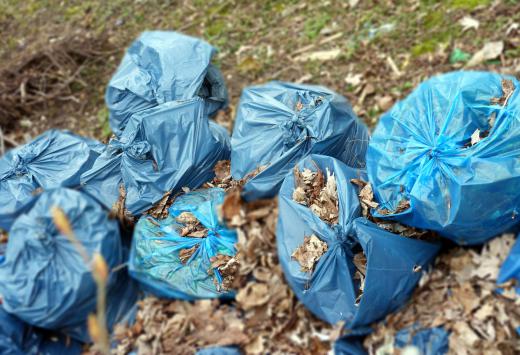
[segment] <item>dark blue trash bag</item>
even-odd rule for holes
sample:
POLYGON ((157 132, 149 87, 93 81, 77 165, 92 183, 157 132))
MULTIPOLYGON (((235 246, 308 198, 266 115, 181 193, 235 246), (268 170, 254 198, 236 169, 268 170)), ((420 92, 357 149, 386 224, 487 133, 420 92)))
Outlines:
POLYGON ((23 211, 27 204, 32 198, 34 190, 39 188, 48 189, 62 186, 67 187, 79 186, 80 174, 90 168, 104 145, 95 141, 80 137, 66 131, 50 130, 25 145, 8 151, 0 160, 0 228, 8 231, 17 215, 23 211))
POLYGON ((307 207, 294 201, 292 196, 295 186, 293 173, 288 174, 281 187, 279 197, 279 218, 277 228, 277 243, 279 259, 289 285, 303 304, 319 318, 332 324, 344 321, 347 328, 362 331, 364 326, 380 319, 401 306, 408 300, 425 267, 432 261, 439 250, 439 245, 386 232, 373 223, 361 217, 357 188, 349 181, 354 178, 364 177, 365 173, 347 166, 334 158, 317 155, 312 155, 297 164, 297 168, 301 170, 305 168, 316 171, 317 166, 322 172, 328 171, 334 175, 336 180, 339 204, 339 223, 332 226, 323 221, 307 207), (305 236, 315 236, 327 244, 328 250, 319 258, 312 273, 301 271, 299 263, 291 258, 294 251, 303 244, 305 236), (357 306, 356 302, 359 280, 354 279, 356 269, 353 260, 354 252, 362 250, 366 258, 366 266, 364 290, 357 306))
POLYGON ((443 355, 448 353, 449 347, 449 333, 443 327, 427 328, 422 329, 414 326, 400 330, 395 336, 394 346, 398 348, 403 348, 407 346, 413 346, 417 348, 421 355, 443 355))
POLYGON ((335 342, 333 347, 334 355, 366 355, 367 353, 363 345, 363 341, 364 337, 362 336, 352 336, 346 335, 335 342))
POLYGON ((7 313, 0 306, 0 354, 5 355, 52 355, 59 354, 70 355, 81 354, 81 344, 72 340, 67 341, 63 336, 47 333, 43 330, 28 325, 17 318, 7 313))
POLYGON ((210 107, 210 115, 227 105, 228 97, 227 90, 222 75, 218 69, 210 63, 216 51, 212 46, 202 40, 174 32, 162 31, 143 32, 135 42, 129 48, 107 88, 105 99, 110 112, 110 125, 116 136, 120 136, 132 114, 145 110, 166 102, 189 99, 199 96, 207 99, 210 107))
POLYGON ((366 149, 368 142, 368 133, 366 127, 358 120, 349 103, 345 98, 325 87, 277 82, 271 82, 263 85, 246 88, 243 92, 238 106, 232 138, 231 169, 232 176, 237 180, 262 170, 244 186, 243 197, 247 200, 272 197, 276 195, 285 176, 299 160, 312 153, 336 157, 348 165, 354 167, 364 167, 366 149))
POLYGON ((208 120, 206 100, 199 98, 189 100, 169 102, 133 115, 121 138, 111 140, 103 154, 97 160, 91 170, 83 174, 81 178, 82 188, 108 208, 112 207, 119 197, 119 186, 123 185, 126 192, 126 207, 132 214, 137 215, 152 207, 156 203, 170 190, 180 191, 182 187, 197 188, 214 176, 213 168, 218 161, 228 159, 230 151, 228 135, 224 128, 208 120))
POLYGON ((382 116, 370 142, 367 154, 367 167, 369 179, 381 208, 390 214, 374 213, 376 217, 396 220, 404 224, 438 232, 460 244, 478 244, 509 229, 517 223, 520 203, 520 149, 520 110, 519 83, 515 78, 487 72, 453 72, 432 78, 419 85, 408 97, 382 116))
POLYGON ((219 255, 234 256, 236 252, 235 245, 237 241, 237 235, 235 231, 225 227, 219 220, 217 209, 224 201, 225 192, 220 188, 193 191, 178 197, 170 208, 168 217, 161 220, 146 215, 141 217, 135 228, 129 264, 130 274, 143 285, 145 289, 161 297, 189 300, 208 298, 229 297, 233 294, 222 287, 222 276, 217 268, 212 269, 211 258, 219 255), (199 223, 207 232, 205 236, 184 233, 191 220, 199 223), (191 248, 196 250, 184 258, 180 257, 191 248))
MULTIPOLYGON (((118 222, 108 219, 107 212, 94 200, 80 192, 64 188, 45 191, 39 195, 31 208, 17 218, 11 229, 4 262, 0 266, 0 292, 3 298, 3 307, 9 313, 32 325, 61 332, 83 342, 89 341, 86 326, 87 315, 95 311, 96 301, 96 286, 92 276, 90 267, 67 237, 60 234, 53 222, 51 210, 53 206, 58 206, 63 210, 69 219, 77 239, 84 247, 89 257, 99 252, 105 259, 110 270, 126 262, 120 236, 118 222)), ((108 301, 107 318, 110 326, 116 323, 136 301, 137 289, 124 270, 110 272, 108 283, 108 301)))

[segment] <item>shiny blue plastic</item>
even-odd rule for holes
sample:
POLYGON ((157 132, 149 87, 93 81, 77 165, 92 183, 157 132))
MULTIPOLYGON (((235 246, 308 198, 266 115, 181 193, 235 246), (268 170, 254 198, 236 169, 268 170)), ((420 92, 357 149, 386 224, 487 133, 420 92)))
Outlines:
POLYGON ((517 285, 516 289, 518 294, 520 294, 520 239, 517 237, 516 241, 510 252, 508 256, 501 266, 497 280, 497 284, 501 284, 513 279, 517 280, 517 285))
MULTIPOLYGON (((36 201, 29 210, 18 217, 11 229, 4 262, 0 266, 0 290, 5 311, 32 325, 61 332, 81 341, 89 341, 86 326, 87 315, 95 311, 96 301, 96 286, 92 276, 90 266, 67 237, 60 234, 53 222, 51 210, 54 205, 60 207, 69 219, 77 240, 82 244, 89 258, 95 253, 100 253, 105 259, 110 270, 126 262, 120 236, 118 223, 114 220, 109 220, 107 213, 98 203, 83 193, 65 188, 59 188, 52 190, 47 190, 35 197, 36 201)), ((108 283, 108 302, 107 317, 110 327, 122 318, 137 300, 137 289, 124 269, 110 272, 108 283)))
POLYGON ((148 31, 142 33, 129 48, 116 72, 110 81, 105 96, 105 100, 110 112, 110 125, 115 135, 119 137, 122 133, 131 116, 136 113, 170 101, 190 99, 199 96, 207 99, 211 115, 227 104, 228 98, 227 89, 221 73, 214 65, 210 64, 216 50, 210 45, 202 40, 174 32, 162 31, 148 31))
POLYGON ((449 333, 442 327, 419 329, 415 327, 410 327, 399 331, 395 336, 394 347, 401 348, 411 345, 417 348, 421 355, 443 355, 448 353, 449 347, 449 333))
POLYGON ((363 341, 364 337, 360 336, 352 336, 346 335, 335 342, 333 347, 334 355, 366 355, 368 354, 363 345, 363 341))
POLYGON ((31 326, 26 324, 20 320, 6 312, 0 306, 0 354, 5 355, 53 355, 57 354, 70 355, 77 355, 81 354, 81 346, 78 342, 72 341, 66 342, 63 336, 58 336, 55 334, 48 334, 43 330, 31 326))
POLYGON ((219 254, 232 256, 236 254, 235 244, 237 240, 237 235, 235 231, 227 228, 219 221, 217 209, 223 203, 225 194, 221 188, 199 190, 187 193, 178 197, 170 208, 168 217, 164 219, 156 219, 150 216, 142 216, 135 227, 129 263, 130 274, 143 285, 144 289, 162 297, 189 300, 211 298, 229 297, 233 294, 220 289, 221 277, 220 272, 216 269, 212 270, 216 278, 208 273, 211 268, 210 258, 219 254), (179 231, 185 226, 175 219, 183 212, 191 212, 208 231, 207 237, 201 238, 181 236, 179 231), (198 245, 197 249, 184 265, 180 259, 179 254, 182 249, 188 249, 198 245))
POLYGON ((241 179, 258 168, 267 166, 267 168, 248 181, 243 190, 243 197, 247 200, 272 197, 276 195, 285 176, 299 160, 312 153, 336 157, 348 165, 356 168, 365 166, 365 154, 368 142, 368 133, 365 125, 358 120, 349 103, 344 97, 324 87, 280 82, 271 82, 263 85, 246 88, 242 93, 238 107, 231 142, 232 147, 231 160, 231 174, 236 179, 241 179))
POLYGON ((328 169, 336 178, 339 203, 339 223, 332 226, 323 221, 307 207, 297 203, 292 198, 294 187, 294 177, 292 172, 287 175, 280 190, 279 199, 279 216, 277 228, 277 243, 279 259, 287 281, 301 302, 319 318, 332 324, 344 321, 347 328, 361 331, 363 327, 382 318, 404 304, 408 299, 421 276, 421 272, 413 272, 418 269, 424 270, 433 259, 439 250, 439 245, 404 237, 387 232, 360 216, 360 206, 358 198, 358 189, 349 181, 354 178, 364 177, 365 173, 347 166, 334 158, 312 154, 297 164, 298 169, 306 168, 315 171, 318 166, 324 173, 328 169), (304 237, 313 234, 328 244, 328 251, 318 260, 312 273, 302 272, 299 263, 291 258, 292 253, 304 242, 304 237), (354 279, 353 249, 361 247, 367 259, 367 265, 364 291, 359 304, 355 305, 356 293, 359 287, 359 281, 354 279))
POLYGON ((39 188, 48 189, 62 186, 67 187, 74 187, 79 185, 80 174, 90 168, 104 145, 95 141, 83 138, 66 131, 50 130, 25 145, 8 151, 0 160, 0 227, 8 232, 17 215, 22 212, 32 198, 34 190, 39 188))
POLYGON ((150 208, 163 197, 165 193, 172 190, 178 192, 182 187, 197 188, 214 176, 213 168, 218 161, 228 159, 230 151, 228 135, 224 128, 208 120, 207 103, 201 98, 165 103, 132 116, 121 138, 111 140, 103 154, 98 158, 92 168, 81 176, 82 189, 104 204, 107 208, 111 208, 119 196, 119 186, 123 185, 126 192, 126 207, 132 214, 137 215, 150 208))
POLYGON ((402 200, 410 201, 410 208, 402 212, 385 216, 375 213, 376 217, 391 219, 412 226, 435 231, 460 244, 478 244, 513 227, 519 221, 520 191, 520 142, 519 83, 515 78, 487 72, 454 72, 434 77, 421 84, 406 98, 382 116, 370 142, 367 154, 367 171, 380 207, 393 211, 402 200), (515 89, 505 105, 493 104, 491 99, 503 97, 502 79, 512 80, 515 89), (482 133, 490 129, 489 135, 471 146, 471 137, 478 128, 482 133), (495 124, 490 128, 490 119, 494 116, 495 124))

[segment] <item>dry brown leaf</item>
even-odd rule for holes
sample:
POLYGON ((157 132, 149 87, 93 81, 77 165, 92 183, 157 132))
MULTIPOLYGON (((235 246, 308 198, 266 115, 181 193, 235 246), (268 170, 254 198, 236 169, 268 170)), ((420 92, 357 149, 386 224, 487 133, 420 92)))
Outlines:
POLYGON ((254 307, 262 306, 268 302, 270 295, 268 285, 264 283, 250 282, 242 289, 237 293, 236 298, 237 303, 245 310, 248 310, 254 307))
POLYGON ((327 170, 327 176, 325 177, 319 168, 314 172, 306 168, 301 171, 296 167, 294 168, 295 188, 293 191, 293 200, 300 204, 309 207, 311 211, 327 223, 334 224, 338 224, 339 212, 339 206, 337 188, 337 183, 334 175, 327 170))
POLYGON ((179 257, 182 264, 185 265, 187 262, 195 252, 198 249, 199 245, 194 245, 193 247, 185 249, 181 249, 179 252, 179 257))
POLYGON ((111 210, 109 214, 110 218, 114 218, 118 220, 124 228, 129 229, 133 228, 135 221, 135 217, 127 210, 125 206, 126 196, 126 192, 125 188, 123 184, 119 185, 119 195, 118 199, 114 205, 113 205, 111 210))
POLYGON ((501 84, 503 93, 501 97, 499 98, 492 98, 491 101, 492 104, 498 104, 496 105, 506 106, 510 97, 511 97, 515 89, 515 87, 513 81, 508 79, 502 79, 502 80, 501 84))
POLYGON ((313 234, 313 235, 304 237, 303 243, 295 250, 291 256, 295 260, 299 262, 302 272, 313 272, 315 265, 321 257, 321 256, 325 254, 328 249, 328 245, 324 241, 320 240, 317 236, 313 234))

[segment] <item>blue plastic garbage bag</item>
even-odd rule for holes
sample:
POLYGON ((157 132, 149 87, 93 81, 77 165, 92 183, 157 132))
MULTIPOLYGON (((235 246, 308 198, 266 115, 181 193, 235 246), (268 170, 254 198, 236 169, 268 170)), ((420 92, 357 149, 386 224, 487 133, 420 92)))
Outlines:
POLYGON ((391 214, 386 215, 376 212, 373 216, 395 220, 408 225, 438 232, 460 244, 478 244, 509 229, 517 223, 520 203, 520 151, 517 147, 520 143, 519 83, 515 78, 487 72, 454 72, 434 77, 421 84, 407 97, 382 116, 370 142, 367 154, 367 171, 380 207, 391 214), (503 79, 511 81, 514 91, 501 88, 503 79))
POLYGON ((497 280, 497 284, 501 284, 513 279, 517 280, 517 285, 516 289, 518 294, 520 294, 520 239, 517 237, 516 241, 510 252, 508 256, 501 266, 497 280))
POLYGON ((207 99, 208 103, 211 107, 210 115, 214 114, 217 110, 226 106, 228 101, 227 89, 220 71, 210 62, 216 51, 212 46, 202 40, 174 32, 162 31, 150 31, 142 33, 129 48, 107 88, 105 99, 110 112, 110 125, 115 135, 119 137, 122 133, 128 121, 133 114, 170 101, 190 99, 199 96, 207 99))
POLYGON ((334 344, 333 351, 334 349, 334 355, 366 355, 367 353, 363 345, 363 341, 364 337, 360 336, 349 336, 347 335, 337 340, 334 344))
POLYGON ((287 281, 301 302, 319 318, 332 324, 344 321, 347 328, 361 331, 366 326, 402 306, 408 299, 421 276, 420 269, 425 269, 439 251, 440 245, 389 233, 381 229, 371 222, 360 216, 360 207, 357 188, 349 181, 354 178, 364 177, 364 172, 349 167, 334 158, 311 154, 296 166, 301 170, 307 168, 314 172, 318 168, 325 173, 327 170, 335 176, 339 203, 339 224, 330 225, 323 221, 307 207, 293 200, 295 185, 293 173, 288 174, 281 187, 279 197, 279 216, 277 228, 277 244, 279 259, 287 281), (291 255, 304 241, 305 236, 315 236, 327 244, 328 249, 315 264, 312 273, 301 271, 298 261, 292 259, 291 255), (354 278, 356 269, 353 260, 354 254, 361 249, 367 258, 364 289, 358 305, 355 304, 360 281, 354 278))
POLYGON ((27 204, 32 198, 34 190, 39 188, 48 189, 61 186, 74 187, 79 185, 80 174, 89 169, 98 155, 103 145, 95 141, 80 137, 66 131, 50 130, 25 145, 8 151, 0 160, 0 210, 0 228, 8 231, 17 215, 23 211, 27 204))
POLYGON ((394 346, 398 348, 403 348, 407 346, 413 346, 417 348, 421 355, 443 355, 448 353, 449 347, 449 333, 443 327, 427 328, 419 329, 416 327, 410 327, 399 331, 395 336, 394 346))
POLYGON ((7 355, 52 355, 59 354, 70 355, 81 354, 81 346, 78 342, 72 341, 68 341, 62 336, 47 333, 43 330, 31 326, 23 322, 17 318, 7 313, 0 306, 0 354, 7 355))
POLYGON ((110 209, 119 197, 119 186, 123 185, 126 192, 126 207, 133 215, 137 215, 152 207, 156 203, 170 190, 180 191, 182 187, 197 188, 214 176, 213 168, 218 161, 228 159, 230 151, 228 135, 224 128, 208 121, 206 101, 200 98, 190 100, 165 103, 161 105, 133 115, 120 139, 113 139, 91 169, 81 176, 82 189, 97 199, 110 209))
MULTIPOLYGON (((95 311, 96 301, 96 286, 92 276, 90 266, 67 237, 60 234, 53 222, 51 210, 53 206, 59 206, 69 219, 77 239, 83 246, 88 256, 99 253, 104 257, 110 270, 125 263, 124 251, 121 244, 118 223, 114 220, 109 220, 106 211, 95 201, 81 192, 64 188, 44 191, 39 195, 30 210, 20 215, 16 220, 11 229, 4 262, 0 266, 0 292, 3 298, 3 307, 9 313, 34 326, 59 331, 83 342, 89 341, 86 326, 87 315, 95 311)), ((116 322, 136 300, 137 290, 125 272, 111 271, 108 282, 108 301, 107 318, 110 326, 116 322)))
POLYGON ((196 353, 196 355, 241 355, 242 353, 237 347, 229 346, 218 346, 214 347, 209 347, 201 349, 199 349, 196 353))
POLYGON ((223 190, 218 188, 193 191, 178 197, 170 208, 168 217, 164 219, 156 219, 150 216, 142 216, 136 225, 129 263, 130 274, 143 285, 145 289, 161 297, 189 300, 211 298, 229 297, 233 294, 222 287, 223 280, 218 268, 212 268, 211 258, 220 255, 232 256, 236 254, 235 244, 238 238, 235 231, 227 228, 219 221, 217 209, 223 202, 225 194, 223 190), (183 233, 187 225, 186 221, 194 216, 207 231, 204 236, 183 233), (183 263, 181 256, 191 248, 196 248, 191 255, 186 256, 183 263))
POLYGON ((364 167, 368 135, 366 127, 358 120, 349 103, 345 98, 324 87, 280 82, 271 82, 263 85, 246 88, 243 92, 238 106, 232 138, 231 169, 232 176, 237 180, 260 171, 257 175, 250 179, 244 187, 243 196, 246 200, 272 197, 276 195, 285 176, 299 160, 312 153, 333 156, 353 167, 364 167))

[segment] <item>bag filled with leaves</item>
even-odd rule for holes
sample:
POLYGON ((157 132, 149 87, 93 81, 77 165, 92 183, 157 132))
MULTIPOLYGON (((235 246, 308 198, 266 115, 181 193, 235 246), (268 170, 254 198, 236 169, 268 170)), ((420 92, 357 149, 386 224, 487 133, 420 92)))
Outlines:
POLYGON ((347 166, 334 158, 317 155, 310 155, 300 162, 284 180, 279 195, 279 216, 277 228, 277 245, 280 262, 288 283, 302 303, 319 318, 332 324, 344 322, 346 328, 359 330, 395 310, 406 302, 421 276, 421 271, 434 259, 441 245, 388 232, 361 216, 361 208, 358 196, 358 189, 350 180, 364 177, 364 172, 347 166))
POLYGON ((189 192, 176 198, 169 210, 168 216, 164 219, 157 219, 145 214, 140 218, 135 228, 129 264, 130 274, 143 285, 145 289, 161 297, 189 300, 208 298, 216 298, 233 296, 230 287, 238 266, 238 261, 235 257, 236 251, 237 233, 233 230, 229 229, 219 221, 218 208, 223 204, 225 193, 220 187, 189 192))
POLYGON ((93 255, 97 253, 104 257, 110 270, 107 282, 107 306, 106 317, 110 327, 122 319, 135 303, 137 299, 137 288, 123 267, 115 271, 110 271, 126 262, 118 225, 115 220, 109 220, 107 212, 95 201, 83 193, 65 188, 44 191, 36 197, 33 206, 17 218, 9 233, 5 259, 0 265, 0 292, 5 311, 34 326, 59 331, 80 341, 86 342, 90 340, 86 328, 87 316, 96 311, 96 284, 91 273, 92 267, 91 262, 93 255), (72 231, 65 231, 55 225, 55 207, 60 208, 64 213, 72 231))
POLYGON ((112 139, 105 150, 95 162, 92 168, 81 176, 81 188, 110 209, 121 199, 125 208, 133 215, 138 215, 147 210, 162 199, 165 193, 181 191, 182 187, 197 188, 214 176, 213 167, 218 161, 228 159, 230 150, 228 133, 224 128, 209 120, 207 102, 199 97, 191 100, 168 102, 133 115, 121 137, 112 139))
POLYGON ((274 197, 278 191, 284 178, 299 160, 312 153, 336 157, 348 165, 354 167, 364 167, 368 135, 365 125, 358 120, 349 103, 344 97, 324 87, 278 82, 271 82, 263 85, 246 88, 243 92, 238 106, 232 138, 231 167, 232 176, 237 180, 245 178, 249 180, 243 189, 243 197, 247 200, 274 197))
POLYGON ((0 160, 0 228, 8 231, 18 214, 24 210, 28 202, 32 200, 33 194, 37 189, 49 189, 59 187, 74 187, 79 186, 81 173, 89 169, 103 148, 101 143, 77 136, 67 131, 49 130, 25 145, 8 151, 0 160))
POLYGON ((13 355, 22 355, 29 354, 48 355, 61 354, 68 355, 81 354, 82 350, 81 346, 78 342, 67 340, 63 337, 31 326, 23 322, 17 318, 7 313, 0 306, 0 354, 13 355))
POLYGON ((206 99, 210 108, 208 113, 212 115, 228 104, 228 94, 221 71, 210 62, 216 51, 211 45, 199 39, 174 32, 162 31, 148 31, 142 33, 132 44, 125 55, 118 69, 110 81, 106 92, 105 99, 110 112, 110 125, 115 135, 119 137, 133 114, 156 106, 166 102, 191 99, 195 97, 201 97, 206 99))
POLYGON ((367 171, 379 206, 375 209, 374 217, 395 220, 407 225, 434 231, 460 244, 478 244, 509 229, 517 223, 519 219, 520 191, 520 142, 519 83, 515 78, 487 72, 454 72, 434 77, 421 84, 407 97, 382 116, 370 142, 367 154, 367 171))

